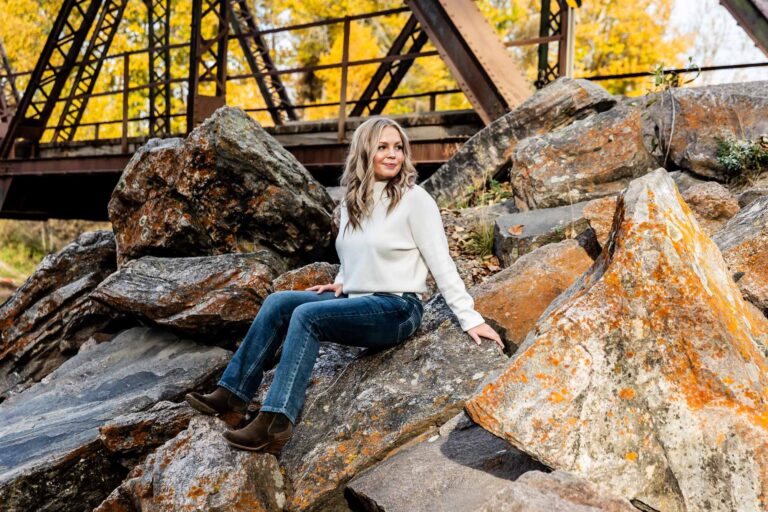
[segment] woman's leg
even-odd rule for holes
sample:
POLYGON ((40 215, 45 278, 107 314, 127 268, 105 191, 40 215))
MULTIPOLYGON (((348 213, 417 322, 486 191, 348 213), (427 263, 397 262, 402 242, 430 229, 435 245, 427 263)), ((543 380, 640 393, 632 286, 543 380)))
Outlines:
POLYGON ((261 383, 265 364, 277 351, 288 326, 289 321, 294 310, 303 304, 321 302, 343 302, 347 297, 336 297, 332 291, 319 294, 313 291, 283 291, 272 293, 266 298, 239 347, 226 369, 218 384, 234 394, 246 403, 250 401, 261 383))
POLYGON ((320 341, 330 341, 342 344, 382 349, 394 346, 402 342, 415 331, 420 323, 423 309, 417 298, 410 299, 389 294, 377 294, 339 301, 328 301, 303 304, 293 309, 278 369, 260 411, 284 414, 295 425, 304 402, 306 390, 317 355, 320 341))

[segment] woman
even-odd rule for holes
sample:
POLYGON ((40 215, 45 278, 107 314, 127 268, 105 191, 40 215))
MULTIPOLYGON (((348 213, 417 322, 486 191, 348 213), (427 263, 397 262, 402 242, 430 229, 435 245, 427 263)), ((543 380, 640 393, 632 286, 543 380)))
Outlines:
POLYGON ((276 292, 268 296, 214 392, 207 395, 190 393, 186 398, 192 407, 206 414, 227 415, 236 422, 242 419, 247 405, 262 380, 264 365, 277 351, 285 334, 282 352, 273 381, 257 417, 242 429, 224 432, 227 442, 237 448, 277 454, 290 438, 303 404, 306 390, 321 340, 380 349, 396 346, 413 334, 421 323, 423 307, 417 293, 426 291, 427 269, 431 271, 443 296, 464 329, 478 345, 481 337, 492 339, 503 349, 501 338, 474 309, 473 299, 467 292, 451 258, 438 207, 430 195, 415 183, 417 174, 412 162, 407 136, 396 122, 383 118, 370 118, 354 132, 341 184, 347 189, 342 203, 340 228, 335 245, 342 265, 333 284, 314 285, 305 291, 276 292))

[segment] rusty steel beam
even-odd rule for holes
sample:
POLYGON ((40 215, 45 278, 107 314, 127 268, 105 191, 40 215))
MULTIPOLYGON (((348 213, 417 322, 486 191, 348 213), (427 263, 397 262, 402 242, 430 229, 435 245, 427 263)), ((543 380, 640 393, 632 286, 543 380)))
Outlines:
POLYGON ((82 63, 77 68, 75 78, 72 84, 53 136, 53 141, 73 140, 79 124, 86 109, 90 95, 94 87, 102 66, 104 57, 107 53, 111 44, 124 11, 127 0, 104 0, 100 10, 97 23, 82 59, 82 63))
POLYGON ((229 19, 229 0, 193 0, 189 74, 189 92, 187 106, 187 133, 213 113, 218 108, 226 104, 226 65, 229 19), (203 95, 200 90, 203 83, 211 80, 215 85, 214 95, 203 95), (204 37, 203 26, 207 29, 212 25, 216 28, 213 37, 209 39, 204 37))
POLYGON ((510 110, 530 96, 531 90, 522 73, 482 13, 472 0, 405 0, 407 4, 427 32, 430 40, 436 47, 467 97, 486 125, 510 110))
POLYGON ((736 20, 739 25, 744 29, 757 46, 764 54, 768 55, 768 0, 720 0, 720 4, 724 6, 736 20))
MULTIPOLYGON (((369 115, 378 115, 383 111, 390 97, 394 94, 403 78, 412 65, 413 60, 382 61, 349 115, 353 117, 362 116, 367 109, 369 115), (374 107, 370 107, 370 103, 375 101, 374 107)), ((398 56, 404 53, 408 54, 419 53, 428 40, 427 34, 421 29, 415 16, 411 15, 396 38, 386 56, 398 56)))
POLYGON ((40 140, 50 116, 76 60, 101 4, 101 0, 64 0, 39 58, 18 108, 9 125, 8 130, 0 148, 0 158, 8 158, 16 138, 22 137, 36 143, 40 140))
POLYGON ((21 159, 0 161, 0 177, 7 176, 35 175, 88 174, 121 174, 128 163, 132 155, 107 155, 32 159, 26 160, 21 159))
POLYGON ((144 0, 147 7, 148 21, 149 82, 156 85, 149 89, 150 102, 149 131, 150 137, 163 137, 171 135, 171 62, 169 45, 170 29, 170 17, 171 11, 170 0, 144 0))
POLYGON ((268 111, 273 121, 277 125, 283 124, 288 121, 294 121, 298 119, 296 112, 292 105, 286 89, 279 75, 269 74, 277 69, 272 59, 264 37, 260 34, 259 29, 246 0, 231 0, 230 20, 235 35, 239 41, 251 71, 254 75, 268 111), (248 37, 243 36, 248 33, 248 37))

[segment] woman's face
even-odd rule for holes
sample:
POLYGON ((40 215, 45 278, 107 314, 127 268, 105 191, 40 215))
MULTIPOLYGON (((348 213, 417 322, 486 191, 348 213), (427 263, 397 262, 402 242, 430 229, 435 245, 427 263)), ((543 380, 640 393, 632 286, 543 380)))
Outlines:
POLYGON ((386 126, 381 133, 375 155, 373 160, 374 164, 374 173, 377 181, 385 181, 397 176, 401 169, 404 158, 403 147, 403 143, 398 130, 391 126, 386 126))

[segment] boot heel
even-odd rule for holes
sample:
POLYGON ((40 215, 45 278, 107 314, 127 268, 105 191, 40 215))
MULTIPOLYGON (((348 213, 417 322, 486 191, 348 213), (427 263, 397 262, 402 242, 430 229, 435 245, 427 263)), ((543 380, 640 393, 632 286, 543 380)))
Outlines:
POLYGON ((239 428, 245 418, 245 414, 233 411, 216 415, 229 426, 235 429, 239 428))
POLYGON ((288 442, 290 439, 290 437, 283 439, 277 439, 272 441, 265 446, 262 450, 263 452, 278 456, 281 452, 283 448, 288 442))

